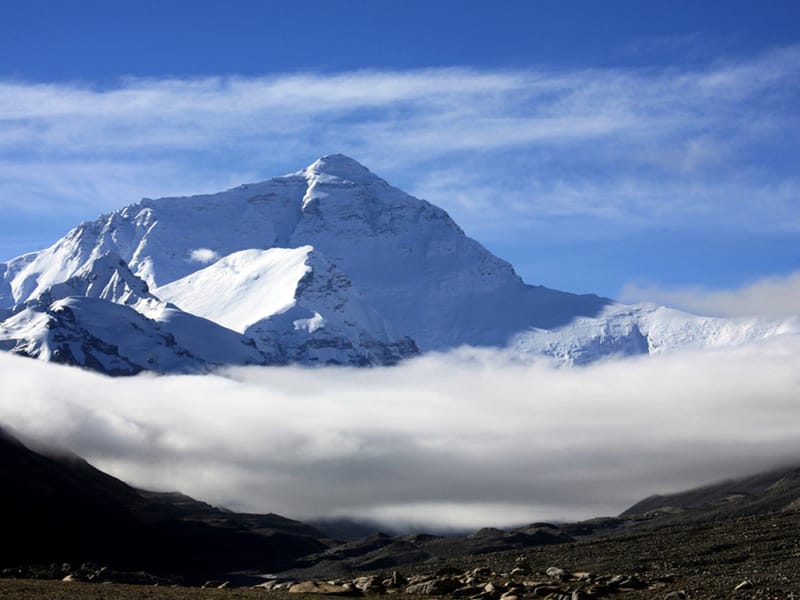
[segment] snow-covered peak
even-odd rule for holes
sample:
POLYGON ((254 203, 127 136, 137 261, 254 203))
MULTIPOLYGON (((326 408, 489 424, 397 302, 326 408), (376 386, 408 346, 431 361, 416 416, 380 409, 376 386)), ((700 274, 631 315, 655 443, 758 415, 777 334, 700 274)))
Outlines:
MULTIPOLYGON (((240 251, 256 251, 238 257, 245 261, 266 259, 259 251, 313 247, 351 281, 364 303, 395 327, 398 336, 414 339, 421 350, 442 350, 463 344, 505 345, 513 335, 531 326, 548 328, 564 325, 576 316, 594 316, 609 301, 595 296, 580 296, 525 285, 510 265, 464 234, 444 210, 395 188, 352 159, 342 155, 328 155, 292 175, 243 186, 215 194, 146 200, 81 225, 50 249, 9 262, 0 276, 0 308, 10 308, 38 296, 44 289, 73 276, 95 256, 113 252, 126 262, 132 274, 146 283, 159 299, 175 302, 190 313, 199 298, 212 300, 214 295, 188 284, 186 277, 240 251), (155 291, 182 279, 180 297, 155 291)), ((213 281, 215 286, 233 274, 233 258, 193 280, 201 288, 213 281)), ((201 313, 240 329, 253 321, 243 316, 233 324, 220 314, 221 307, 207 306, 201 313)), ((248 286, 254 304, 259 302, 261 285, 248 286)), ((234 303, 241 307, 252 299, 239 298, 234 303)), ((245 273, 249 268, 242 263, 235 267, 245 273)), ((376 340, 381 338, 378 331, 369 331, 376 340)))
POLYGON ((308 177, 314 179, 323 179, 334 178, 355 183, 360 184, 378 181, 383 181, 364 166, 355 160, 342 154, 332 154, 323 156, 307 167, 303 172, 308 177))
POLYGON ((64 348, 62 334, 79 345, 68 350, 76 359, 102 346, 104 356, 136 357, 136 367, 178 371, 178 358, 150 363, 142 352, 153 340, 166 347, 177 343, 189 363, 299 362, 306 364, 390 364, 421 351, 444 350, 462 345, 511 347, 520 354, 545 354, 571 364, 583 364, 613 354, 638 354, 733 344, 799 330, 798 323, 706 319, 647 306, 627 307, 593 295, 577 295, 525 284, 510 265, 467 236, 443 209, 392 186, 350 157, 337 154, 324 156, 299 172, 213 194, 145 200, 78 226, 50 248, 0 264, 0 348, 45 357, 33 341, 45 339, 47 348, 64 348), (125 348, 113 349, 117 335, 125 340, 125 348), (84 333, 100 340, 86 347, 84 333), (105 307, 104 302, 123 306, 126 310, 105 307))

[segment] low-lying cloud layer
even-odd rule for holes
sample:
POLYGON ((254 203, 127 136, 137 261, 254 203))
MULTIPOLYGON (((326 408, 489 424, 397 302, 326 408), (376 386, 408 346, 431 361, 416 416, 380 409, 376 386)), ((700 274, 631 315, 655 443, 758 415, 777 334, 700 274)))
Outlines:
POLYGON ((615 514, 641 498, 800 459, 800 339, 787 337, 736 349, 610 362, 580 369, 515 364, 500 353, 468 350, 421 358, 394 368, 356 369, 237 368, 212 376, 109 378, 0 353, 0 421, 27 435, 66 446, 105 470, 142 487, 180 490, 201 499, 239 509, 276 512, 298 518, 332 515, 367 517, 421 527, 474 527, 615 514))

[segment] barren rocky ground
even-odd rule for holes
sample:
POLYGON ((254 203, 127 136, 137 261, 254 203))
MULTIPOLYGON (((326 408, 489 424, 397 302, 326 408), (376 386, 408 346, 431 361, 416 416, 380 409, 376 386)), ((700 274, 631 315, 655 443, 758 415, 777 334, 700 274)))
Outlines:
POLYGON ((397 571, 383 570, 327 579, 322 571, 315 577, 301 577, 299 572, 278 581, 282 591, 254 588, 198 589, 200 588, 0 579, 0 600, 70 600, 75 599, 110 600, 135 598, 177 600, 188 598, 298 598, 334 594, 409 597, 439 596, 487 600, 541 598, 576 600, 583 598, 666 599, 694 598, 777 599, 800 598, 800 513, 789 511, 702 524, 672 526, 652 531, 628 533, 586 541, 426 562, 397 571))

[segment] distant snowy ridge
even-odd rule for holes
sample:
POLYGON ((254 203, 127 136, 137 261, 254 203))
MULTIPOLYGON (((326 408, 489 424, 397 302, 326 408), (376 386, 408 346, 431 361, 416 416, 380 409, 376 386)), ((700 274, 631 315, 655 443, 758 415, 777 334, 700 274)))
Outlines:
POLYGON ((210 195, 144 200, 80 225, 50 247, 0 264, 0 349, 117 374, 147 369, 162 372, 193 372, 227 364, 323 364, 368 365, 392 364, 427 350, 445 350, 462 345, 510 347, 521 355, 545 354, 568 364, 584 364, 609 355, 648 353, 708 345, 739 343, 794 328, 756 319, 752 322, 704 319, 645 305, 627 307, 594 295, 577 295, 525 284, 510 265, 464 234, 444 210, 400 191, 349 157, 329 154, 296 173, 210 195))
POLYGON ((612 304, 595 318, 579 317, 567 326, 554 330, 533 329, 519 334, 511 341, 510 348, 519 356, 548 356, 563 364, 582 365, 613 356, 631 356, 643 354, 660 354, 683 350, 696 350, 736 346, 785 334, 800 334, 800 317, 779 318, 763 317, 729 318, 703 317, 652 304, 627 305, 612 304))

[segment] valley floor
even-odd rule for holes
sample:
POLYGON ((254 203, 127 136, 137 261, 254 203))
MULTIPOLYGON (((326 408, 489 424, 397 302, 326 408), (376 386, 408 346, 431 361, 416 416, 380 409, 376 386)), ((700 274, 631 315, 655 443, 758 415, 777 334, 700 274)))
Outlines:
MULTIPOLYGON (((517 599, 540 597, 566 599, 599 597, 632 600, 651 598, 674 600, 685 598, 787 599, 800 598, 800 514, 794 511, 695 525, 686 525, 574 543, 428 563, 402 569, 406 577, 426 575, 450 566, 466 573, 480 567, 493 573, 481 577, 481 584, 493 582, 499 590, 515 580, 521 587, 517 599), (562 580, 547 578, 548 567, 559 567, 567 573, 588 572, 596 585, 567 576, 562 580), (608 585, 616 574, 637 585, 608 585), (527 565, 528 574, 507 575, 521 564, 527 565)), ((94 600, 161 599, 165 600, 204 599, 236 600, 240 598, 285 599, 299 600, 318 596, 246 588, 230 589, 211 589, 155 587, 51 581, 15 580, 0 580, 0 600, 94 600)), ((422 598, 400 592, 392 595, 397 598, 422 598)))

